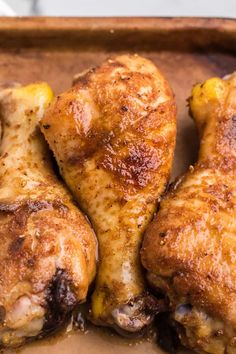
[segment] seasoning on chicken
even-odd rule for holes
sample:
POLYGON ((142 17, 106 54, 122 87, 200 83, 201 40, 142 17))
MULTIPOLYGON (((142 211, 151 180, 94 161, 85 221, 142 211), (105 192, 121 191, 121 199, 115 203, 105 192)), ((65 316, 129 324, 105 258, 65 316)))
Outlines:
POLYGON ((38 123, 53 96, 52 91, 46 83, 39 83, 23 87, 7 89, 0 92, 0 114, 2 129, 2 136, 0 146, 0 262, 0 346, 17 346, 32 338, 46 335, 57 328, 66 320, 68 315, 78 304, 86 299, 88 287, 95 275, 96 255, 96 243, 95 236, 89 224, 75 205, 69 193, 55 175, 46 143, 38 127, 38 123))
POLYGON ((57 160, 62 175, 83 210, 91 220, 98 238, 100 259, 95 291, 92 297, 91 319, 98 324, 112 326, 119 330, 134 332, 139 331, 152 321, 154 311, 158 311, 159 306, 146 291, 139 255, 143 232, 154 213, 159 199, 166 186, 170 172, 175 144, 176 126, 176 108, 172 92, 165 78, 152 62, 137 55, 123 55, 116 58, 105 61, 101 66, 78 75, 73 88, 58 96, 47 111, 41 123, 41 128, 57 160))
POLYGON ((224 79, 213 78, 200 85, 194 87, 190 101, 190 110, 199 130, 201 143, 198 161, 172 188, 161 203, 159 212, 146 232, 142 249, 142 263, 148 271, 149 282, 155 287, 161 290, 169 296, 173 321, 177 326, 182 343, 193 349, 198 353, 227 354, 236 353, 236 73, 224 79))

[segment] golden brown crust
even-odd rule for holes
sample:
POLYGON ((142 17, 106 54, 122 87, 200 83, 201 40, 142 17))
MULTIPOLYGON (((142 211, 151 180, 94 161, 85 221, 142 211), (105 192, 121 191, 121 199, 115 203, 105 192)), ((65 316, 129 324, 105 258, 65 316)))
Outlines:
POLYGON ((96 243, 95 236, 90 226, 85 218, 75 205, 71 196, 55 175, 48 150, 45 142, 38 127, 38 123, 51 96, 51 90, 46 84, 42 83, 15 89, 9 89, 0 93, 1 113, 1 120, 3 131, 1 144, 0 169, 0 261, 1 265, 0 278, 0 306, 4 311, 4 315, 0 324, 0 345, 11 346, 22 344, 27 337, 35 337, 56 329, 65 319, 67 313, 71 311, 72 307, 86 299, 88 287, 95 275, 96 259, 96 243), (57 289, 57 293, 52 291, 53 284, 57 289), (61 293, 64 286, 63 299, 61 293), (57 306, 57 311, 51 312, 57 306))
POLYGON ((146 232, 142 249, 142 263, 149 272, 168 280, 174 293, 171 296, 173 309, 181 302, 189 303, 204 311, 209 315, 222 321, 233 328, 234 334, 227 334, 234 337, 236 330, 236 204, 236 144, 236 131, 234 127, 234 117, 236 113, 236 92, 235 78, 228 80, 214 79, 207 81, 204 85, 198 86, 193 90, 193 96, 190 102, 192 114, 199 128, 202 138, 198 162, 181 179, 175 188, 172 188, 161 203, 159 213, 146 232))
MULTIPOLYGON (((173 151, 174 139, 157 134, 152 140, 147 137, 152 133, 160 131, 164 125, 172 124, 176 111, 175 103, 168 98, 173 96, 167 82, 160 75, 156 83, 153 78, 156 68, 147 63, 139 58, 140 64, 132 72, 132 67, 120 61, 125 60, 125 56, 113 60, 109 60, 100 67, 88 72, 76 79, 74 87, 65 94, 58 96, 43 120, 41 126, 45 136, 54 134, 53 146, 57 147, 57 135, 60 140, 60 150, 63 144, 64 151, 62 163, 71 166, 77 166, 82 169, 86 160, 94 157, 99 165, 116 178, 119 185, 141 188, 145 187, 152 177, 169 156, 167 147, 170 142, 170 151, 173 151), (61 134, 54 130, 55 125, 50 119, 50 111, 56 116, 57 124, 62 125, 61 134), (70 134, 71 143, 67 144, 67 134, 70 134), (122 72, 115 72, 114 68, 121 68, 122 72), (141 92, 142 88, 147 89, 146 93, 141 92), (161 159, 157 154, 157 149, 161 159)), ((128 61, 132 61, 131 55, 128 61)))
MULTIPOLYGON (((91 220, 99 239, 101 260, 97 280, 96 290, 92 302, 92 311, 94 320, 101 323, 113 324, 114 320, 111 315, 113 310, 124 305, 144 292, 144 283, 139 260, 139 250, 143 231, 155 211, 158 198, 163 191, 169 176, 175 143, 176 125, 175 119, 176 108, 172 92, 167 82, 158 69, 148 60, 138 56, 124 55, 105 61, 101 66, 76 77, 74 87, 57 97, 42 120, 41 129, 55 155, 63 176, 80 204, 91 220)), ((141 325, 133 324, 132 330, 138 329, 141 325)))

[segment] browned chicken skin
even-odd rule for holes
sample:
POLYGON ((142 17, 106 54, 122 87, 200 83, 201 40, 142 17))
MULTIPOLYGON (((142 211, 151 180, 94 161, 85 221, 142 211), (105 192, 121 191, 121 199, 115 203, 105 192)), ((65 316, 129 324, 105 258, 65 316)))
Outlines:
POLYGON ((173 313, 173 318, 178 326, 182 343, 196 350, 197 353, 228 354, 236 353, 236 74, 223 80, 215 77, 194 88, 190 100, 190 109, 199 129, 201 140, 201 144, 198 162, 172 188, 161 203, 159 213, 146 232, 142 249, 142 263, 148 271, 148 277, 151 284, 168 295, 170 300, 170 307, 173 313))
POLYGON ((46 107, 52 99, 52 91, 45 82, 24 87, 9 89, 0 92, 0 101, 2 132, 0 148, 0 234, 1 241, 0 252, 0 346, 16 346, 22 344, 25 340, 47 334, 61 325, 73 308, 79 303, 86 299, 88 287, 95 275, 96 249, 95 236, 87 221, 74 204, 70 195, 54 174, 47 146, 39 130, 38 123, 43 114, 46 107))
POLYGON ((157 201, 166 186, 170 171, 175 143, 176 126, 175 117, 176 109, 172 92, 159 70, 149 61, 137 55, 124 55, 113 59, 109 59, 99 67, 77 76, 75 86, 55 99, 41 122, 41 129, 55 155, 63 177, 81 206, 91 220, 99 240, 100 261, 95 290, 92 299, 91 318, 98 324, 116 326, 124 330, 132 332, 138 331, 152 321, 153 298, 147 295, 140 263, 139 252, 142 235, 156 208, 157 201))

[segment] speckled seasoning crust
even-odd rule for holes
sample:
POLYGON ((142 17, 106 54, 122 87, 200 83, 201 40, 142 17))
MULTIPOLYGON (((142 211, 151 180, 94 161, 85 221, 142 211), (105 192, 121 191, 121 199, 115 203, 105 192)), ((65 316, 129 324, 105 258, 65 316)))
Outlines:
POLYGON ((23 87, 7 89, 0 92, 0 112, 2 131, 2 136, 0 147, 0 244, 0 347, 21 345, 26 341, 49 334, 63 324, 74 307, 86 299, 88 287, 95 275, 96 253, 96 243, 95 236, 90 226, 84 217, 74 204, 70 195, 54 174, 48 149, 38 127, 38 123, 53 96, 52 91, 46 83, 39 83, 23 87))
POLYGON ((50 106, 41 122, 41 128, 57 160, 61 173, 80 205, 92 222, 99 240, 100 261, 95 291, 92 297, 91 319, 97 324, 113 326, 122 330, 133 332, 139 331, 152 321, 153 315, 160 307, 146 291, 140 261, 139 253, 143 232, 154 213, 160 196, 166 186, 170 172, 175 144, 176 128, 176 107, 172 92, 165 78, 152 62, 137 55, 124 55, 105 61, 101 66, 76 75, 73 88, 58 96, 50 106))
POLYGON ((198 127, 201 139, 201 143, 198 162, 174 185, 161 203, 159 213, 146 232, 142 249, 142 263, 148 271, 149 282, 156 288, 168 294, 174 322, 177 326, 182 343, 196 350, 197 353, 228 354, 236 353, 236 118, 236 73, 224 79, 214 78, 194 87, 189 101, 190 105, 190 111, 198 127))

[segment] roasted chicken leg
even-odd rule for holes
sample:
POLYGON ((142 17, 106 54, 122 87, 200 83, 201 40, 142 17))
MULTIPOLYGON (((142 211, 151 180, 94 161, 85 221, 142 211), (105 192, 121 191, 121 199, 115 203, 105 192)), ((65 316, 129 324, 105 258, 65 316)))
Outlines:
POLYGON ((26 339, 42 336, 57 328, 77 304, 85 300, 87 293, 88 287, 95 275, 96 247, 95 236, 90 226, 84 217, 74 204, 70 195, 56 177, 53 171, 47 146, 39 130, 38 123, 53 96, 48 84, 40 83, 23 87, 4 90, 0 92, 0 108, 2 131, 2 137, 0 147, 0 232, 1 243, 0 250, 0 346, 16 346, 22 344, 26 339))
POLYGON ((174 185, 161 203, 159 213, 146 232, 142 249, 142 263, 148 271, 149 282, 156 288, 167 294, 170 300, 170 308, 173 314, 172 318, 178 329, 182 343, 197 351, 197 353, 228 354, 236 353, 236 75, 224 79, 214 78, 194 87, 190 101, 190 110, 199 130, 201 143, 198 162, 174 185))
POLYGON ((167 183, 170 171, 175 143, 176 126, 175 117, 176 109, 172 92, 167 82, 158 69, 149 61, 137 55, 124 55, 106 61, 99 67, 77 76, 74 87, 56 98, 47 111, 41 123, 41 128, 57 160, 62 175, 82 208, 91 220, 99 240, 100 260, 95 292, 92 297, 91 319, 96 323, 113 326, 126 331, 135 332, 146 326, 151 320, 154 303, 153 298, 146 293, 139 254, 143 231, 156 209, 157 202, 167 183))

